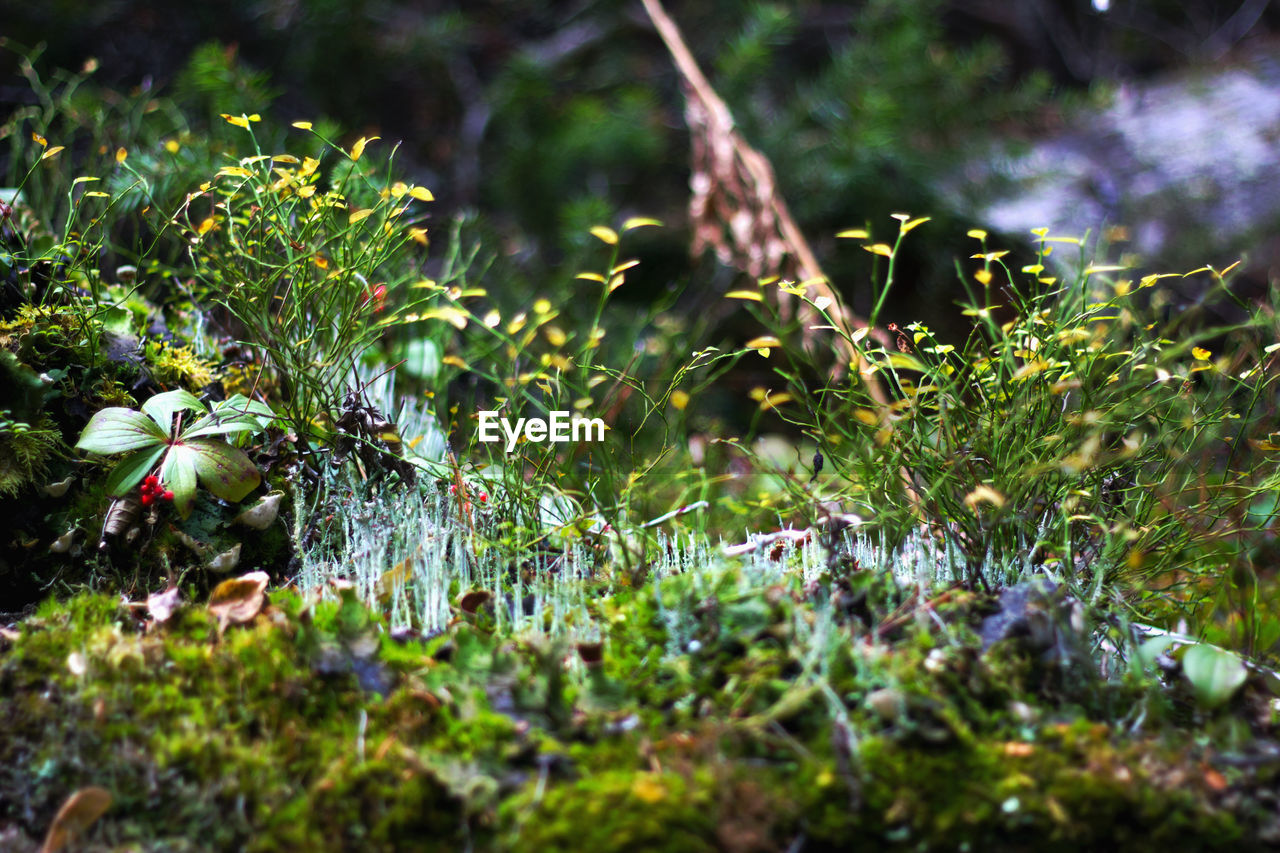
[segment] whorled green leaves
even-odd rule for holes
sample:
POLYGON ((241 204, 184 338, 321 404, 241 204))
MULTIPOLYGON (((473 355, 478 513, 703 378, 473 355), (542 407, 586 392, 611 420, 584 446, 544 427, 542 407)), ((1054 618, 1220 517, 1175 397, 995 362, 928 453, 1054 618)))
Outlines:
POLYGON ((115 498, 130 493, 158 464, 160 481, 173 493, 174 506, 182 517, 190 515, 198 483, 223 500, 239 502, 261 483, 261 475, 248 455, 222 438, 233 434, 261 432, 275 416, 269 407, 238 395, 209 411, 200 400, 185 390, 162 393, 147 400, 140 411, 117 407, 103 409, 93 416, 76 445, 80 450, 105 455, 128 454, 108 477, 107 490, 115 498), (184 428, 182 418, 193 412, 196 419, 184 428))

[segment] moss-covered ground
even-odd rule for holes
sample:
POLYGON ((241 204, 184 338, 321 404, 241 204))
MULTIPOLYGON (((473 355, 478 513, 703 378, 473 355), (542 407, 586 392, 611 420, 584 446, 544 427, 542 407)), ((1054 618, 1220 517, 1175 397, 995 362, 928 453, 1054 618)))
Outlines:
POLYGON ((674 575, 647 588, 600 599, 600 615, 611 626, 600 645, 505 637, 486 629, 485 613, 460 611, 446 631, 428 639, 392 631, 347 590, 338 601, 283 588, 250 622, 222 626, 204 604, 189 603, 163 624, 116 595, 87 592, 48 602, 5 634, 0 659, 0 819, 5 850, 35 850, 62 803, 76 790, 95 785, 111 792, 112 806, 85 834, 82 850, 308 849, 715 850, 847 849, 853 840, 881 850, 1262 849, 1279 842, 1273 700, 1256 677, 1222 709, 1203 710, 1178 680, 1165 684, 1140 668, 1106 679, 1072 638, 1048 650, 1028 636, 1010 635, 984 647, 978 631, 995 602, 968 594, 877 627, 797 584, 683 601, 693 588, 674 575), (678 628, 686 648, 672 650, 671 610, 682 605, 693 621, 678 628), (814 626, 833 633, 824 641, 808 634, 814 626))

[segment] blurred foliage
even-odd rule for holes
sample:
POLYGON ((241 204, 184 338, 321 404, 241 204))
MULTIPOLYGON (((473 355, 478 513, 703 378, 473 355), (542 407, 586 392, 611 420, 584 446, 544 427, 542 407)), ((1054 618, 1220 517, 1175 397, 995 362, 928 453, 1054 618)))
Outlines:
MULTIPOLYGON (((687 146, 676 72, 639 7, 597 2, 474 3, 436 2, 406 6, 381 0, 269 0, 196 7, 175 16, 151 1, 95 4, 64 0, 45 4, 3 3, 8 37, 22 43, 50 42, 45 59, 51 66, 76 67, 95 56, 104 83, 147 90, 168 81, 176 104, 199 122, 223 112, 253 114, 269 105, 298 117, 334 116, 357 135, 405 139, 402 154, 416 181, 436 191, 441 215, 478 208, 510 235, 497 267, 517 288, 530 269, 558 263, 571 274, 582 266, 586 226, 641 212, 675 225, 683 219, 687 146)), ((1220 53, 1250 32, 1274 26, 1272 9, 1225 16, 1213 3, 1152 3, 1100 13, 1088 3, 1045 0, 1014 6, 971 0, 766 3, 722 0, 670 9, 749 140, 774 162, 782 191, 833 275, 858 306, 870 272, 865 258, 835 257, 830 233, 905 209, 945 213, 931 189, 936 177, 995 130, 1041 115, 1057 84, 1072 87, 1220 53)), ((901 298, 949 303, 951 257, 964 251, 960 243, 901 261, 914 289, 902 289, 901 298)), ((679 230, 654 241, 666 262, 649 264, 628 299, 641 299, 690 274, 679 230)), ((24 96, 4 88, 4 110, 20 106, 24 96)), ((0 58, 0 74, 15 60, 0 58)))

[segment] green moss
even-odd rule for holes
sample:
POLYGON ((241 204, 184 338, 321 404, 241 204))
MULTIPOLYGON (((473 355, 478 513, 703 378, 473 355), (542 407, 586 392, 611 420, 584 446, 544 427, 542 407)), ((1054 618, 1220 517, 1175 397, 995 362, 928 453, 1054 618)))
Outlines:
POLYGON ((60 433, 47 417, 43 418, 33 427, 5 422, 4 413, 0 411, 0 495, 15 496, 23 489, 36 483, 48 470, 49 462, 58 452, 66 449, 60 433))
POLYGON ((214 381, 214 364, 199 357, 190 346, 174 346, 155 341, 148 341, 146 345, 146 355, 150 370, 155 381, 165 388, 174 388, 181 387, 196 393, 214 381))
POLYGON ((716 849, 713 798, 703 777, 691 782, 674 773, 652 773, 619 770, 602 772, 580 780, 554 787, 540 797, 537 783, 531 783, 522 794, 503 805, 503 817, 510 823, 504 842, 507 848, 550 851, 593 850, 640 851, 704 851, 716 849))

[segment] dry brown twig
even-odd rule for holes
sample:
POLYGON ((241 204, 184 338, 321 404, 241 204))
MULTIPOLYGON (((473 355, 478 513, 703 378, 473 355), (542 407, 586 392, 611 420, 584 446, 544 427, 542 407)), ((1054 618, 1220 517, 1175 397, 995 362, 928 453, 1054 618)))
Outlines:
MULTIPOLYGON (((888 414, 888 401, 877 377, 852 341, 857 341, 868 324, 847 309, 822 271, 811 248, 791 216, 777 188, 773 169, 765 156, 748 145, 735 128, 731 112, 702 73, 673 20, 667 14, 658 0, 641 0, 649 16, 668 49, 685 83, 685 116, 692 139, 692 163, 690 213, 693 236, 691 251, 696 256, 711 248, 721 262, 759 279, 774 276, 808 284, 815 298, 829 303, 825 310, 845 344, 850 365, 854 367, 884 419, 888 414)), ((817 331, 827 324, 807 302, 797 300, 806 349, 814 346, 817 331)), ((792 308, 788 294, 779 289, 780 309, 787 317, 792 308)), ((869 333, 887 346, 889 339, 876 329, 869 333)))

